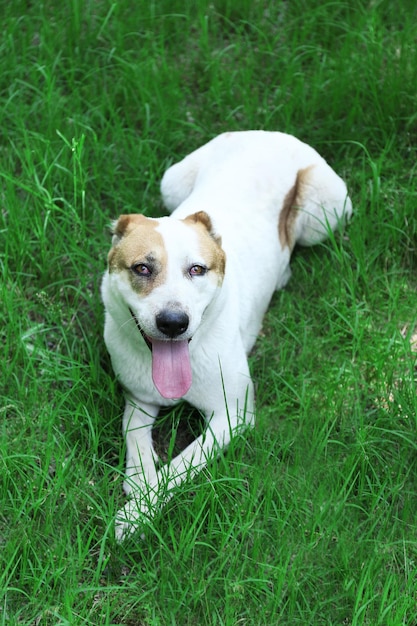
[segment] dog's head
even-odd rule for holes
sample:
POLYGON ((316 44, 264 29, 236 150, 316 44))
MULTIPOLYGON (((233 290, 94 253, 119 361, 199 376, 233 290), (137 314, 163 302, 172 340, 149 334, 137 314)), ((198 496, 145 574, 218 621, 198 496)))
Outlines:
POLYGON ((191 367, 189 362, 188 345, 204 320, 204 315, 222 284, 225 271, 225 254, 221 246, 221 240, 213 231, 210 216, 201 211, 182 220, 171 218, 152 219, 139 214, 122 215, 113 226, 113 244, 108 257, 108 269, 111 288, 123 302, 148 346, 152 350, 153 380, 160 393, 165 397, 177 398, 183 396, 191 385, 191 367))

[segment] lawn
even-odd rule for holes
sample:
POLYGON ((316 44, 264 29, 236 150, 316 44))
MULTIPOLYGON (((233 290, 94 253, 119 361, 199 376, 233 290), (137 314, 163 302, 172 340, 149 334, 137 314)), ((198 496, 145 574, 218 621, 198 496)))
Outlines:
MULTIPOLYGON (((49 626, 295 626, 413 626, 417 621, 417 7, 415 1, 200 0, 28 2, 3 0, 0 48, 0 263, 1 390, 0 394, 0 625, 49 626), (249 363, 257 386, 257 429, 234 441, 227 453, 179 492, 145 531, 118 546, 114 540, 114 516, 123 503, 122 391, 115 381, 102 337, 103 313, 99 289, 110 243, 109 222, 123 212, 163 213, 158 184, 166 167, 222 131, 254 128, 290 132, 314 146, 347 182, 355 211, 350 227, 318 247, 295 250, 291 283, 275 296, 249 363)), ((180 441, 194 417, 182 406, 161 418, 157 435, 161 448, 169 447, 178 427, 180 441)))

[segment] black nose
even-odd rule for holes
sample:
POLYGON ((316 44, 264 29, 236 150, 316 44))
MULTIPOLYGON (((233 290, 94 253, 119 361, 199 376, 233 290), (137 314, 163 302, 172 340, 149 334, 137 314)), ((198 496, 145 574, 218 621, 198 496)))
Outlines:
POLYGON ((156 323, 158 330, 159 330, 168 337, 172 339, 182 334, 187 330, 189 323, 189 318, 187 314, 181 311, 164 310, 156 315, 156 323))

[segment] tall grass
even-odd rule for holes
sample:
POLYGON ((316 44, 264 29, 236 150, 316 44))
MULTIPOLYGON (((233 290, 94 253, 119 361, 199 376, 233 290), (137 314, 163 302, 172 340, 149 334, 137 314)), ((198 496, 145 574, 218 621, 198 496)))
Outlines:
MULTIPOLYGON (((0 49, 1 336, 0 441, 0 624, 9 625, 227 625, 411 625, 417 621, 416 464, 416 279, 417 9, 412 0, 335 2, 169 1, 33 3, 18 0, 3 4, 0 49), (98 289, 109 245, 108 224, 123 211, 160 215, 159 181, 166 166, 220 132, 251 128, 289 131, 316 147, 347 181, 356 210, 350 227, 321 246, 295 252, 291 284, 274 298, 250 362, 257 389, 258 417, 256 431, 234 442, 227 454, 179 492, 144 534, 118 546, 113 541, 113 519, 122 502, 123 444, 121 433, 122 393, 113 376, 102 338, 103 313, 98 289)), ((186 438, 188 412, 182 407, 161 419, 158 445, 167 447, 179 421, 179 442, 186 438)))

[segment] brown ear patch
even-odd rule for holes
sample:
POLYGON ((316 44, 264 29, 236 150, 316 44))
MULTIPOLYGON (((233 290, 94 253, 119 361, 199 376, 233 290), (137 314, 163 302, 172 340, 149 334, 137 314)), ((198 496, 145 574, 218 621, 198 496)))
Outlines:
POLYGON ((221 245, 221 237, 216 234, 213 229, 212 222, 210 216, 204 211, 199 211, 195 213, 188 216, 183 220, 186 222, 190 222, 194 224, 199 224, 203 225, 210 235, 220 247, 221 245))
POLYGON ((140 214, 124 214, 119 217, 113 224, 112 228, 113 238, 112 242, 114 246, 119 242, 121 238, 125 236, 132 230, 141 224, 145 224, 148 219, 144 215, 140 214))
POLYGON ((295 245, 294 234, 294 228, 299 208, 303 206, 304 194, 310 170, 316 166, 312 165, 298 171, 294 185, 288 192, 286 196, 279 216, 278 229, 279 239, 282 247, 289 247, 291 251, 295 245))
POLYGON ((184 221, 190 221, 194 223, 198 223, 199 222, 203 224, 210 233, 211 233, 212 229, 212 224, 210 216, 204 211, 199 211, 186 217, 184 221))

